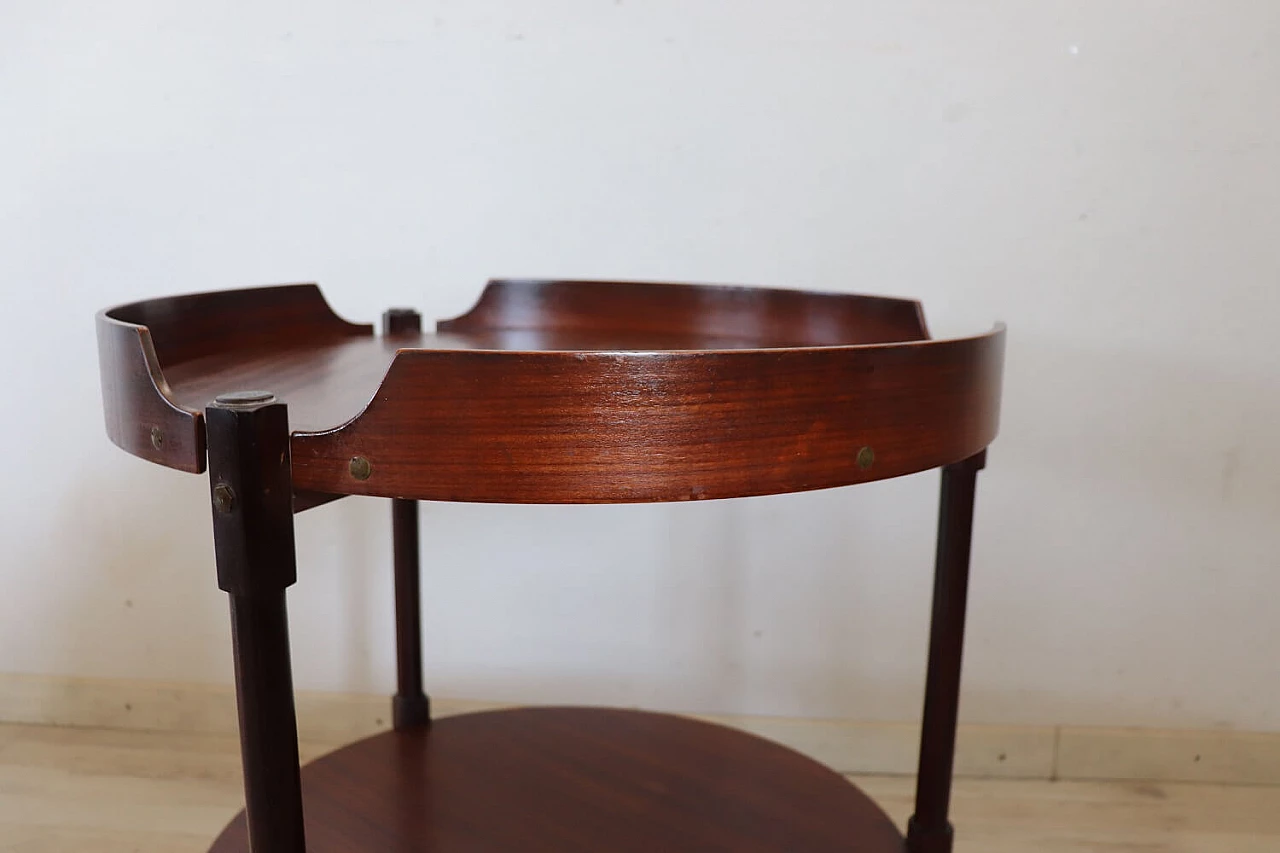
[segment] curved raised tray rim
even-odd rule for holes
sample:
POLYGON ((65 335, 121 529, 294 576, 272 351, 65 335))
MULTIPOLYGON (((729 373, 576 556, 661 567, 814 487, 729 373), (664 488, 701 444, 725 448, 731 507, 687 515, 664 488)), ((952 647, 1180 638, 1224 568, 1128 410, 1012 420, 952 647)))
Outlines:
POLYGON ((155 463, 194 473, 204 473, 206 462, 203 412, 182 406, 165 376, 163 368, 226 346, 239 346, 288 334, 302 340, 323 340, 344 336, 373 335, 372 325, 349 322, 336 314, 315 283, 303 283, 197 293, 131 302, 98 312, 96 322, 106 430, 110 439, 124 450, 155 463), (192 316, 200 320, 195 330, 190 322, 192 316), (157 333, 170 339, 156 342, 157 333), (229 316, 237 322, 218 322, 229 316))
MULTIPOLYGON (((617 351, 399 350, 368 406, 345 423, 329 430, 293 434, 293 480, 300 490, 446 501, 513 503, 624 503, 716 499, 823 489, 903 476, 960 461, 986 449, 997 433, 1005 325, 997 322, 987 333, 950 339, 862 345, 683 351, 617 351), (722 363, 709 385, 726 376, 750 377, 777 360, 807 360, 809 405, 775 414, 793 424, 772 448, 732 457, 698 401, 677 406, 666 400, 641 420, 623 399, 642 387, 684 397, 706 381, 681 384, 674 372, 714 360, 722 363), (840 421, 834 406, 814 397, 822 376, 857 370, 872 372, 896 361, 949 356, 958 364, 973 361, 955 389, 935 388, 931 398, 904 386, 880 395, 882 401, 899 396, 896 421, 859 431, 846 416, 838 428, 808 440, 794 430, 807 421, 810 432, 840 421), (557 366, 575 370, 578 399, 555 404, 554 393, 535 394, 505 405, 476 390, 505 381, 542 378, 544 390, 561 372, 557 366), (452 449, 444 441, 411 443, 402 440, 408 411, 420 418, 433 410, 434 426, 413 432, 450 436, 452 449), (540 434, 531 444, 494 438, 504 417, 514 421, 539 424, 540 434), (471 388, 460 394, 441 394, 451 375, 466 371, 471 388), (361 481, 350 474, 350 461, 358 456, 370 463, 371 474, 361 481), (461 425, 487 406, 488 431, 461 425), (619 438, 645 436, 629 454, 619 438), (904 447, 903 440, 914 426, 917 440, 904 447), (617 379, 610 385, 589 381, 602 376, 617 379), (931 399, 941 407, 912 409, 931 399), (561 415, 570 410, 582 415, 566 421, 561 415), (686 456, 670 459, 674 447, 686 456), (802 458, 812 451, 822 459, 802 458)), ((739 411, 758 417, 747 394, 739 396, 739 411)))
MULTIPOLYGON (((535 302, 543 291, 568 293, 579 302, 664 294, 636 324, 668 323, 665 299, 684 300, 690 322, 702 323, 698 302, 748 305, 747 325, 768 325, 764 307, 803 304, 806 312, 888 311, 892 316, 867 332, 873 343, 768 344, 727 348, 618 350, 508 349, 462 348, 399 348, 359 412, 331 428, 295 430, 291 443, 295 489, 332 495, 361 494, 434 500, 557 503, 643 502, 736 497, 824 488, 893 477, 956 462, 985 448, 997 433, 1004 332, 1002 323, 978 336, 929 340, 918 302, 910 300, 757 288, 624 282, 490 281, 471 310, 438 325, 443 332, 543 328, 501 313, 504 297, 535 302), (372 474, 363 480, 352 476, 350 462, 357 455, 369 462, 372 474)), ((143 319, 165 316, 170 303, 194 299, 231 306, 255 320, 230 338, 272 337, 285 327, 300 342, 372 334, 372 328, 339 319, 314 284, 201 294, 120 306, 98 315, 108 433, 131 454, 196 473, 205 466, 201 412, 181 406, 165 378, 161 365, 200 355, 200 346, 233 348, 224 324, 205 318, 205 338, 185 330, 159 346, 143 319), (146 392, 111 387, 132 382, 146 392)), ((575 303, 562 315, 549 312, 546 324, 594 330, 575 303)))
MULTIPOLYGON (((576 325, 591 328, 599 327, 603 305, 576 305, 577 321, 547 309, 547 304, 557 302, 557 296, 569 296, 568 302, 619 302, 619 295, 649 303, 660 293, 665 307, 657 319, 665 325, 670 323, 670 307, 684 308, 686 318, 698 321, 708 307, 733 319, 734 309, 746 308, 747 319, 758 321, 763 313, 789 301, 793 309, 802 306, 808 314, 819 308, 838 311, 882 314, 879 320, 893 332, 881 334, 874 343, 929 339, 929 334, 922 306, 918 300, 887 296, 725 284, 661 282, 632 280, 545 280, 529 278, 489 279, 473 306, 460 315, 436 322, 437 331, 560 327, 576 325), (762 310, 759 304, 763 299, 776 303, 762 310), (678 305, 681 300, 694 304, 678 305)), ((842 337, 820 344, 826 346, 855 343, 842 338, 849 330, 841 328, 842 337)), ((808 336, 815 333, 811 324, 804 330, 808 336)), ((627 314, 628 325, 635 323, 635 317, 627 314)), ((617 313, 615 305, 605 309, 617 313)))
POLYGON ((206 458, 202 414, 181 406, 164 376, 151 333, 147 327, 130 323, 115 316, 116 308, 99 312, 96 318, 105 425, 108 436, 115 444, 130 453, 153 462, 193 473, 204 473, 206 458))

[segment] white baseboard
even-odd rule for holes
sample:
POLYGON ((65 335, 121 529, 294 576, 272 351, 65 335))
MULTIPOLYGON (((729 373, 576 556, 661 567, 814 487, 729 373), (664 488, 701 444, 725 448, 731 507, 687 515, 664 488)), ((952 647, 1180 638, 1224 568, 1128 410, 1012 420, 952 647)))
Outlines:
MULTIPOLYGON (((1221 731, 1184 731, 1038 726, 961 725, 958 740, 955 773, 964 777, 1214 783, 1280 785, 1280 734, 1221 731)), ((0 723, 232 734, 238 730, 234 694, 229 686, 7 674, 0 674, 0 723)), ((909 775, 915 772, 920 728, 915 724, 716 715, 698 717, 760 735, 791 747, 843 773, 909 775)), ((301 741, 335 745, 390 728, 389 696, 302 692, 295 697, 301 741)), ((436 717, 503 706, 499 703, 432 698, 436 717)))

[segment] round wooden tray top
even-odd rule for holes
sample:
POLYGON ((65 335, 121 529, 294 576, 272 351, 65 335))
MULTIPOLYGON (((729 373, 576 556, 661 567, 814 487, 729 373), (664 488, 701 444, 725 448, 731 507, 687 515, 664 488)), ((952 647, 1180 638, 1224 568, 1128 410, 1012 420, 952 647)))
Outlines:
MULTIPOLYGON (((568 503, 692 500, 781 493, 867 482, 971 460, 944 475, 935 631, 956 650, 931 648, 929 685, 945 699, 958 672, 973 476, 997 430, 1004 338, 1002 326, 972 338, 931 340, 918 303, 903 299, 734 287, 610 282, 492 281, 472 310, 425 333, 413 310, 387 312, 383 334, 336 317, 314 285, 292 285, 149 300, 101 312, 97 325, 107 433, 120 447, 150 461, 194 473, 206 470, 206 418, 217 452, 216 475, 237 482, 213 484, 220 585, 232 595, 242 719, 247 721, 247 789, 260 845, 298 847, 292 721, 283 719, 289 676, 283 589, 294 579, 288 484, 296 511, 348 493, 425 500, 568 503), (285 406, 227 411, 224 394, 262 390, 285 406)), ((544 708, 466 715, 362 740, 301 768, 306 848, 310 853, 510 853, 705 853, 901 853, 905 841, 881 810, 839 775, 791 750, 741 732, 678 717, 621 710, 544 708)), ((944 701, 928 710, 923 751, 936 772, 955 710, 944 701)), ((416 599, 416 526, 406 526, 403 555, 397 526, 397 597, 416 599)), ((946 844, 945 788, 935 771, 929 782, 928 847, 946 844)), ((241 853, 249 848, 243 812, 215 842, 212 853, 241 853)))
POLYGON ((918 303, 909 300, 751 288, 644 283, 492 281, 473 310, 424 334, 415 314, 394 315, 386 336, 336 317, 312 284, 157 299, 105 311, 97 319, 108 434, 134 455, 194 473, 205 467, 203 411, 220 394, 251 389, 270 391, 289 406, 293 483, 299 492, 467 501, 575 503, 688 500, 790 492, 885 479, 960 461, 985 448, 996 435, 1004 338, 1002 327, 968 339, 930 340, 918 303))
MULTIPOLYGON (((307 850, 312 853, 654 853, 901 853, 904 839, 884 813, 843 777, 788 748, 724 727, 673 716, 633 711, 577 708, 526 708, 464 715, 437 720, 430 729, 377 735, 333 752, 302 768, 307 850)), ((214 843, 210 853, 247 853, 247 836, 242 812, 214 843)))

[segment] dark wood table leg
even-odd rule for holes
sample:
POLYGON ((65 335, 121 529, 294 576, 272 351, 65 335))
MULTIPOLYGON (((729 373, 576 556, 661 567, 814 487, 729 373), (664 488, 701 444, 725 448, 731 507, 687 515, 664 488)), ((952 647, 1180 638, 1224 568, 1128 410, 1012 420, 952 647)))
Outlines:
MULTIPOLYGON (((420 558, 418 500, 392 499, 392 520, 397 656, 397 692, 393 699, 392 707, 394 728, 399 731, 430 724, 429 700, 423 687, 420 603, 420 558)), ((386 311, 382 319, 383 334, 390 337, 400 334, 418 335, 421 330, 421 315, 412 309, 397 308, 386 311)))
POLYGON ((908 853, 952 853, 954 832, 948 818, 953 770, 958 713, 974 501, 977 473, 985 466, 985 450, 965 460, 943 467, 927 679, 917 786, 915 814, 908 823, 907 846, 908 853))
POLYGON ((221 396, 205 412, 218 584, 229 594, 239 720, 250 849, 258 853, 305 853, 297 730, 291 672, 285 591, 296 580, 287 408, 268 394, 248 392, 221 396))
POLYGON ((397 661, 397 692, 393 700, 393 721, 396 731, 430 724, 429 701, 423 690, 421 636, 418 501, 394 499, 392 503, 397 661))

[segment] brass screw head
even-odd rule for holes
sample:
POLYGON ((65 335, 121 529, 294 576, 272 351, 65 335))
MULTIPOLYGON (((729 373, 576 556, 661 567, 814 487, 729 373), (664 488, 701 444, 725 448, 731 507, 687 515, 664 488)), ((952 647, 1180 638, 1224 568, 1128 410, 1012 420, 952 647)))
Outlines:
POLYGON ((363 481, 368 479, 371 474, 371 465, 365 457, 357 456, 351 459, 349 466, 350 473, 355 479, 363 481))
POLYGON ((161 450, 164 443, 164 432, 158 427, 152 427, 150 431, 150 440, 154 449, 161 450))
POLYGON ((215 485, 213 492, 213 504, 215 509, 221 513, 229 513, 233 509, 235 500, 235 494, 231 487, 225 483, 219 483, 215 485))
POLYGON ((864 471, 870 469, 874 463, 875 459, 874 451, 869 446, 864 446, 857 453, 856 461, 859 468, 864 471))

